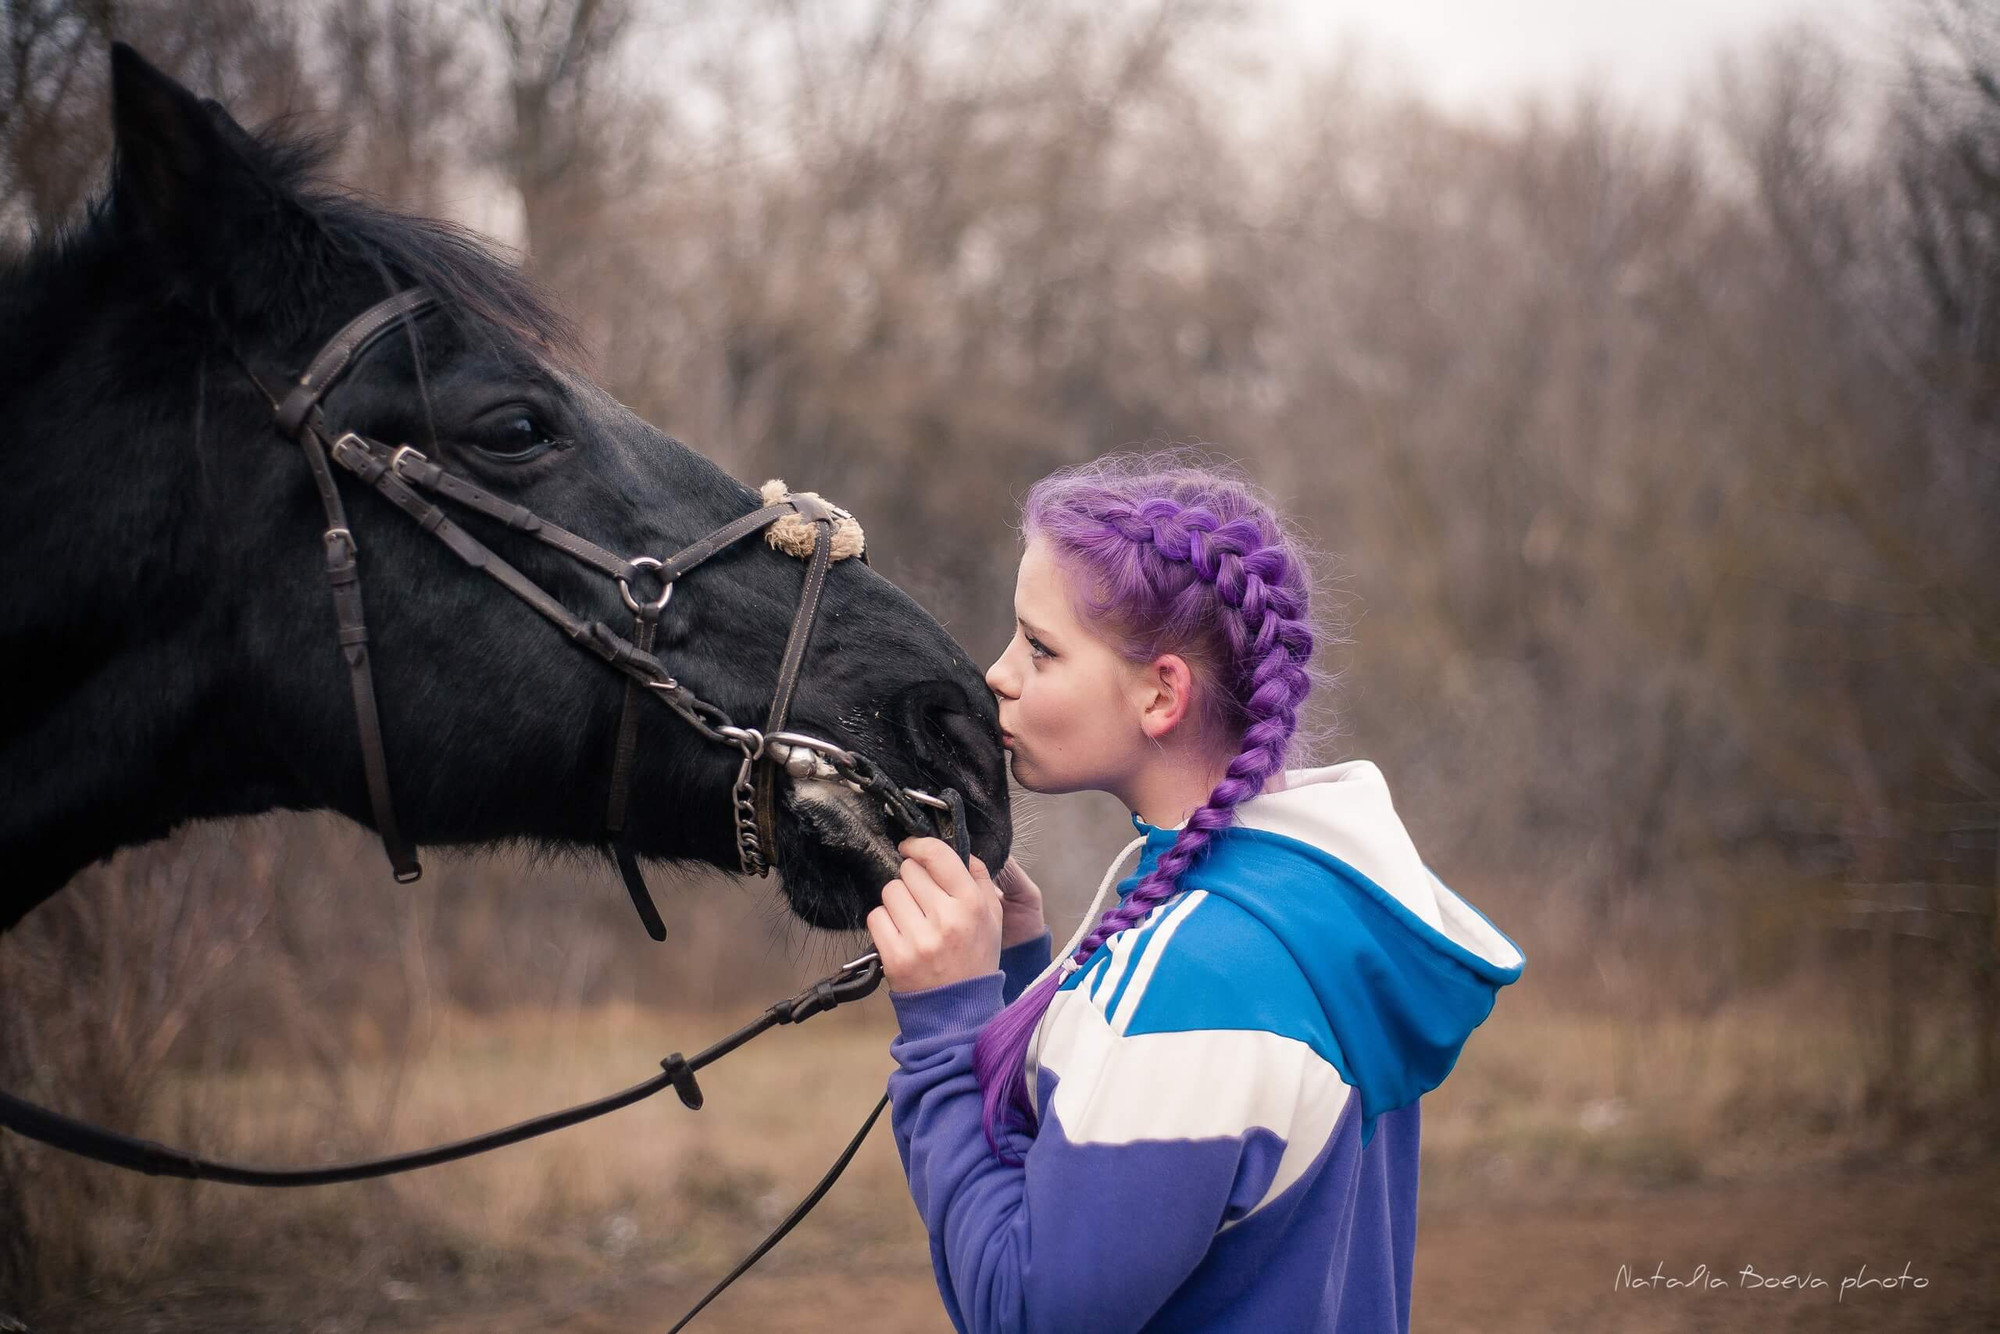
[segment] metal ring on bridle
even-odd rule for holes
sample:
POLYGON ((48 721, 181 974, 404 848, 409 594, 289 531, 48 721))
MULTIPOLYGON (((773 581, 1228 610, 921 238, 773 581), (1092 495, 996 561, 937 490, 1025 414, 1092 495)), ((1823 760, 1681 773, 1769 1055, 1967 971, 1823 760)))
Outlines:
POLYGON ((762 758, 767 738, 757 729, 725 724, 714 729, 722 738, 738 747, 742 752, 745 760, 752 761, 762 758))
MULTIPOLYGON (((636 615, 656 617, 662 612, 670 600, 675 584, 670 581, 665 583, 657 600, 643 604, 634 599, 626 577, 618 576, 617 582, 621 596, 627 608, 636 615)), ((636 569, 660 570, 663 562, 650 556, 631 557, 628 563, 636 569)))

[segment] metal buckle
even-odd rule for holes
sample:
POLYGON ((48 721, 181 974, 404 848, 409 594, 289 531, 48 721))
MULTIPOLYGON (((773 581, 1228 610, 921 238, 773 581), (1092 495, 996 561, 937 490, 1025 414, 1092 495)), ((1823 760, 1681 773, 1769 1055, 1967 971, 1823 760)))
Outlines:
POLYGON ((366 458, 371 456, 367 442, 355 432, 349 431, 339 436, 328 448, 329 455, 344 467, 354 470, 356 466, 344 456, 352 453, 366 458))
MULTIPOLYGON (((675 586, 671 581, 665 582, 661 593, 656 601, 643 604, 633 598, 627 579, 620 575, 617 580, 621 596, 627 608, 635 614, 650 619, 657 618, 668 604, 675 586)), ((649 556, 639 556, 628 559, 628 563, 636 568, 658 570, 662 568, 662 561, 649 556)))
POLYGON ((872 951, 843 966, 835 973, 811 985, 788 1000, 772 1008, 772 1013, 782 1022, 795 1024, 846 1003, 864 998, 872 993, 884 979, 878 954, 872 951))
POLYGON ((399 447, 391 454, 388 465, 391 472, 405 481, 411 480, 402 472, 402 464, 406 457, 412 457, 420 462, 429 462, 427 456, 413 447, 406 444, 399 447))

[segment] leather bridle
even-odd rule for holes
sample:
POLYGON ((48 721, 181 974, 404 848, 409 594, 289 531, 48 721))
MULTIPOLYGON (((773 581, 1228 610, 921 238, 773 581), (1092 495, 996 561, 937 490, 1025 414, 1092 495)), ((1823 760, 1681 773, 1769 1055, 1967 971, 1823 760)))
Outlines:
POLYGON ((790 493, 719 527, 668 558, 622 557, 450 472, 407 444, 394 448, 352 431, 333 435, 320 408, 324 396, 373 344, 398 326, 408 328, 439 303, 425 290, 413 287, 377 303, 334 334, 281 399, 257 380, 274 409, 276 430, 300 444, 325 510, 325 565, 349 678, 373 820, 398 882, 414 881, 422 874, 415 850, 396 821, 361 594, 357 546, 333 471, 336 465, 370 486, 473 568, 487 575, 626 677, 603 834, 648 934, 661 941, 666 934, 625 831, 641 698, 657 697, 706 739, 734 748, 740 757, 730 799, 740 871, 765 876, 776 863, 775 778, 780 765, 795 778, 832 778, 880 802, 887 817, 908 832, 953 834, 962 818, 962 801, 896 785, 859 752, 785 727, 831 561, 835 523, 853 517, 815 496, 790 493), (793 514, 811 525, 814 541, 763 728, 742 727, 675 679, 652 653, 658 624, 680 578, 738 542, 793 514), (458 524, 427 493, 488 517, 540 541, 615 580, 633 620, 630 636, 575 613, 458 524), (655 598, 636 595, 633 588, 649 577, 660 590, 655 598))
MULTIPOLYGON (((301 445, 325 511, 324 549, 342 653, 348 668, 374 822, 398 881, 415 881, 422 870, 395 818, 360 589, 357 546, 332 468, 339 466, 372 487, 473 568, 489 576, 626 677, 604 833, 649 935, 662 941, 666 934, 625 834, 640 698, 657 697, 706 739, 734 748, 741 756, 731 798, 741 870, 766 876, 775 864, 774 785, 780 765, 793 777, 835 780, 880 801, 887 817, 912 834, 936 833, 969 857, 969 829, 961 795, 949 786, 941 796, 892 784, 864 754, 784 727, 831 561, 835 523, 852 517, 812 495, 790 494, 723 525, 669 558, 621 557, 449 472, 408 445, 393 448, 351 431, 331 436, 319 404, 327 392, 370 346, 399 324, 408 327, 438 302, 422 289, 409 289, 373 306, 335 334, 281 399, 245 366, 272 405, 278 430, 301 445), (805 578, 763 729, 744 728, 674 679, 652 652, 658 622, 680 577, 737 542, 794 514, 811 525, 813 537, 805 578), (545 542, 614 579, 635 622, 629 639, 602 622, 578 616, 455 522, 423 493, 435 494, 545 542), (646 575, 657 581, 658 597, 642 599, 632 589, 646 575)), ((92 1126, 0 1091, 0 1126, 69 1153, 145 1174, 264 1187, 295 1187, 371 1179, 469 1157, 607 1114, 672 1087, 691 1110, 704 1104, 695 1073, 773 1027, 796 1023, 871 994, 883 980, 879 957, 871 950, 694 1055, 671 1054, 649 1080, 606 1097, 461 1141, 386 1157, 312 1168, 271 1168, 221 1162, 92 1126)), ((795 1209, 672 1327, 677 1332, 802 1220, 840 1177, 889 1102, 885 1092, 838 1158, 795 1209)))

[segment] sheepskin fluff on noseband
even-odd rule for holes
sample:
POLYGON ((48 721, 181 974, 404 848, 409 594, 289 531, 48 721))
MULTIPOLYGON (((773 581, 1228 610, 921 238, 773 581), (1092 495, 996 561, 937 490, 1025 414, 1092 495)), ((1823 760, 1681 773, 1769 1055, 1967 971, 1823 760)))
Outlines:
MULTIPOLYGON (((764 538, 775 550, 801 558, 809 556, 815 546, 816 527, 796 514, 788 514, 769 525, 764 538)), ((863 551, 865 539, 863 531, 857 520, 843 513, 835 521, 831 559, 836 561, 858 555, 863 551)), ((764 505, 776 503, 791 493, 781 479, 772 479, 763 484, 760 494, 764 505)), ((803 492, 795 494, 821 499, 816 493, 803 492)))

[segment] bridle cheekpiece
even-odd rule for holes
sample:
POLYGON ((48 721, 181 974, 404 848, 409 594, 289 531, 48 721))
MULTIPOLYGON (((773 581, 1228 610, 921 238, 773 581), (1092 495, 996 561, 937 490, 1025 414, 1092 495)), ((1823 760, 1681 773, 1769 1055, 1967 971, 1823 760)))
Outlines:
POLYGON ((438 307, 437 299, 412 287, 367 309, 332 336, 281 399, 271 394, 276 430, 301 446, 325 512, 324 550, 342 657, 346 661, 374 823, 398 881, 417 880, 422 869, 395 816, 360 587, 358 548, 333 470, 337 465, 383 496, 474 569, 488 575, 626 678, 603 835, 650 936, 661 941, 666 934, 625 831, 641 697, 658 698, 705 738, 737 750, 739 761, 730 799, 740 871, 765 876, 776 863, 775 780, 779 768, 793 778, 837 781, 880 803, 887 817, 910 833, 938 832, 967 852, 963 801, 951 788, 942 796, 896 785, 860 752, 785 727, 831 562, 854 554, 867 564, 864 535, 851 514, 811 493, 791 493, 779 482, 766 483, 760 508, 730 521, 672 555, 622 557, 439 466, 411 445, 389 446, 352 431, 331 435, 320 406, 326 393, 382 336, 438 307), (804 582, 762 728, 743 727, 675 679, 653 652, 659 621, 682 576, 753 533, 763 532, 775 549, 806 558, 804 582), (545 543, 612 578, 633 621, 629 635, 573 612, 452 519, 429 495, 451 502, 545 543), (639 592, 648 579, 658 595, 639 592))

